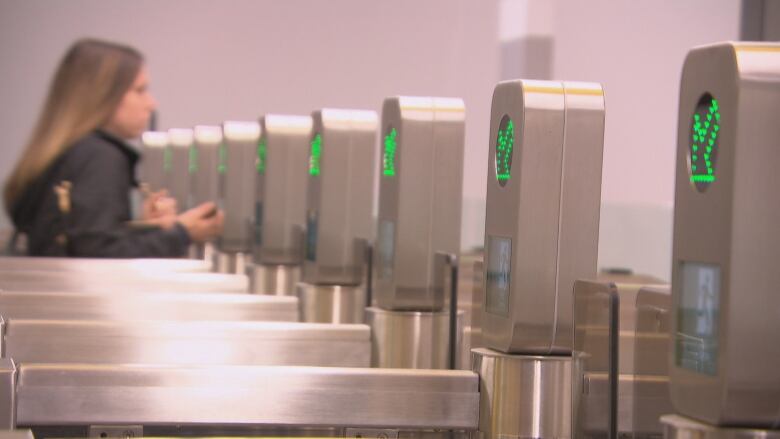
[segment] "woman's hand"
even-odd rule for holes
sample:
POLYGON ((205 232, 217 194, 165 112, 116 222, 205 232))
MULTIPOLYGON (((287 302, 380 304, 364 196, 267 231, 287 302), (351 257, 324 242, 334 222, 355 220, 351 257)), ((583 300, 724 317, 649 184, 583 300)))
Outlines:
POLYGON ((224 220, 224 213, 217 209, 216 203, 210 202, 206 202, 184 212, 176 217, 177 221, 186 229, 192 241, 200 243, 210 241, 217 237, 222 231, 224 220))
POLYGON ((151 221, 166 217, 175 217, 177 213, 177 204, 175 199, 169 196, 167 190, 164 189, 160 191, 151 193, 144 199, 142 210, 142 220, 151 221))

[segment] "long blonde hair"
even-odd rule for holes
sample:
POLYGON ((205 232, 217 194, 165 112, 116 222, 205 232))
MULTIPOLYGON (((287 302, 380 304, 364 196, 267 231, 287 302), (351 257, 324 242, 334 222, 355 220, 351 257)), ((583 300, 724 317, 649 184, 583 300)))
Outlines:
POLYGON ((4 204, 9 214, 29 184, 33 182, 59 157, 79 139, 107 123, 137 76, 143 63, 143 57, 137 50, 123 45, 91 39, 84 39, 73 44, 62 59, 50 85, 44 106, 27 145, 6 183, 4 190, 4 204))

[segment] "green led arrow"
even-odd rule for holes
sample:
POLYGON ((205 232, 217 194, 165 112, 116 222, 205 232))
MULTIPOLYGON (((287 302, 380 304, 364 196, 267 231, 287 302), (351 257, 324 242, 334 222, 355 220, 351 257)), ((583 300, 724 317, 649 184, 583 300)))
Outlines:
POLYGON ((395 176, 396 172, 397 137, 397 131, 395 128, 391 128, 390 132, 384 137, 383 160, 383 176, 395 176))
POLYGON ((715 166, 717 155, 721 116, 718 100, 706 93, 700 100, 692 116, 692 127, 689 159, 690 179, 699 191, 704 191, 712 182, 716 181, 715 166))
POLYGON ((496 143, 495 156, 495 168, 497 180, 501 183, 505 183, 511 176, 512 157, 514 141, 514 123, 508 116, 504 116, 499 127, 496 143))
POLYGON ((309 163, 309 174, 312 176, 319 176, 321 169, 322 143, 322 137, 320 133, 317 133, 313 138, 311 142, 311 149, 309 163))
POLYGON ((256 169, 259 174, 264 174, 266 168, 267 146, 265 138, 262 136, 258 143, 257 150, 256 165, 256 169))

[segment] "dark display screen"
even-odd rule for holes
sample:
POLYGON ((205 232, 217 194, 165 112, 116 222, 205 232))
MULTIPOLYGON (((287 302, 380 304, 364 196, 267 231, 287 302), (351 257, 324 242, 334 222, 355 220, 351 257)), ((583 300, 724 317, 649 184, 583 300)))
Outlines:
POLYGON ((710 375, 716 375, 718 363, 718 340, 720 308, 720 284, 721 278, 719 266, 715 265, 691 262, 683 262, 681 269, 681 285, 677 316, 677 333, 675 339, 676 365, 697 372, 710 375))
POLYGON ((512 243, 511 239, 503 237, 489 236, 488 241, 487 257, 486 290, 486 311, 491 313, 505 316, 509 314, 509 300, 511 288, 511 275, 512 243))

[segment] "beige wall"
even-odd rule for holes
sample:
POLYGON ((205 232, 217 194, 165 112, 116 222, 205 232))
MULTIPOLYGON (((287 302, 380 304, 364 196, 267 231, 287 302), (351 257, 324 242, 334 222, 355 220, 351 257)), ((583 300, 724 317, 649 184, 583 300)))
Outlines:
POLYGON ((738 39, 741 2, 730 0, 674 0, 632 1, 593 0, 585 2, 573 0, 558 0, 553 24, 555 43, 553 70, 559 78, 604 82, 607 109, 604 154, 599 262, 600 266, 622 266, 670 280, 671 271, 672 217, 674 198, 674 176, 680 75, 685 56, 691 47, 721 41, 738 39))

